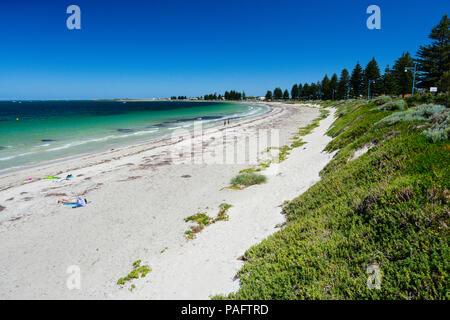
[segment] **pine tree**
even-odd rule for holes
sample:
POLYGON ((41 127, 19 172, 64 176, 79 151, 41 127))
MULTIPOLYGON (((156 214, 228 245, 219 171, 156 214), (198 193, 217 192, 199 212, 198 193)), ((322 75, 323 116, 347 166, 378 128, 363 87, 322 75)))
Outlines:
POLYGON ((405 67, 413 67, 413 60, 409 52, 401 54, 403 55, 398 59, 396 61, 393 68, 393 74, 395 79, 396 87, 396 93, 401 94, 403 98, 404 95, 412 91, 413 77, 412 72, 405 72, 405 67))
POLYGON ((336 98, 340 100, 345 99, 347 98, 347 94, 349 89, 350 76, 348 71, 347 69, 343 69, 341 73, 338 85, 337 93, 336 98))
POLYGON ((302 89, 300 97, 305 100, 309 100, 310 98, 310 87, 308 83, 306 83, 303 85, 303 89, 302 89))
POLYGON ((268 90, 265 96, 265 100, 268 101, 272 100, 272 92, 269 90, 268 90))
POLYGON ((356 98, 357 98, 362 94, 363 86, 363 70, 361 66, 358 62, 353 71, 352 72, 350 83, 351 85, 351 95, 356 98))
POLYGON ((297 84, 294 84, 291 90, 291 96, 293 100, 294 100, 298 99, 299 93, 299 89, 297 84))
POLYGON ((289 100, 290 95, 289 97, 289 91, 286 89, 283 94, 283 99, 285 100, 289 100))
POLYGON ((364 87, 363 92, 367 94, 368 92, 368 86, 369 80, 371 80, 375 81, 375 83, 371 83, 370 89, 371 93, 371 96, 375 96, 375 95, 380 93, 381 89, 381 84, 380 79, 381 81, 380 70, 377 62, 374 57, 367 65, 364 71, 364 77, 363 81, 364 83, 364 87))
POLYGON ((337 92, 338 86, 338 78, 336 74, 337 73, 334 73, 330 81, 329 87, 330 87, 331 94, 331 98, 334 99, 336 99, 337 92))
POLYGON ((311 99, 315 100, 319 100, 323 98, 323 89, 321 84, 319 80, 317 83, 312 83, 310 87, 311 97, 311 99))
POLYGON ((446 13, 438 25, 433 28, 429 36, 429 38, 433 40, 431 44, 420 47, 417 53, 418 58, 416 61, 418 62, 419 78, 419 86, 423 88, 438 87, 443 91, 442 84, 442 79, 444 72, 450 70, 450 21, 446 13))
POLYGON ((326 74, 322 81, 321 85, 322 91, 322 99, 325 100, 330 100, 332 95, 332 92, 330 86, 330 81, 327 75, 326 74))
POLYGON ((299 83, 298 88, 298 95, 299 99, 301 99, 303 90, 303 87, 301 83, 299 83))
POLYGON ((395 94, 396 90, 396 84, 395 77, 393 73, 393 70, 390 69, 389 65, 388 65, 385 70, 384 74, 382 77, 382 82, 383 86, 382 88, 382 92, 387 95, 391 95, 395 94))
POLYGON ((282 99, 283 92, 282 92, 281 88, 275 88, 274 91, 274 97, 277 101, 278 100, 282 99))

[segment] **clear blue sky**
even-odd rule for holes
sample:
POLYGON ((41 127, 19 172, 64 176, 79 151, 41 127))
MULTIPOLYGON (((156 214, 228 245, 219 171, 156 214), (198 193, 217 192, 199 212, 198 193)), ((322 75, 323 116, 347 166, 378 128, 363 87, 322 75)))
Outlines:
POLYGON ((352 69, 358 59, 364 67, 374 55, 383 69, 408 49, 414 55, 418 46, 428 42, 427 36, 432 28, 450 8, 450 0, 421 1, 417 0, 325 0, 303 1, 229 0, 225 1, 205 0, 133 0, 56 0, 50 1, 28 0, 0 0, 0 99, 77 99, 131 97, 139 98, 178 95, 196 96, 216 91, 220 93, 227 89, 245 90, 248 95, 264 95, 266 91, 277 86, 290 89, 293 83, 318 81, 326 74, 339 73, 342 68, 352 69), (81 7, 81 30, 67 30, 66 25, 66 9, 71 3, 81 7), (368 30, 366 8, 372 4, 380 5, 382 17, 382 30, 368 30))

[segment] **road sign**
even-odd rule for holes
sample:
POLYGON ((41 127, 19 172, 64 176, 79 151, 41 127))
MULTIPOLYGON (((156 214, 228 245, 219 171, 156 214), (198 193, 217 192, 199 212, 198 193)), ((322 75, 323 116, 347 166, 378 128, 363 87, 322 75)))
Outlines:
POLYGON ((437 92, 437 87, 430 87, 430 92, 437 92))

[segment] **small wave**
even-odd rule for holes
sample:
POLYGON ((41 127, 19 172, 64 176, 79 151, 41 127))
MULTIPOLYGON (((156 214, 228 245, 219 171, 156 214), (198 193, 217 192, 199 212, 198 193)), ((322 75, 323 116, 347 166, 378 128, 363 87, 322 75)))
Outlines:
POLYGON ((48 152, 51 151, 56 151, 82 145, 89 143, 96 142, 104 142, 111 139, 121 139, 132 136, 139 135, 149 134, 158 131, 158 129, 154 130, 147 130, 143 131, 133 132, 129 134, 115 135, 111 135, 100 138, 85 140, 71 142, 61 146, 45 150, 48 152))
POLYGON ((8 157, 4 157, 0 158, 0 161, 4 161, 12 159, 16 157, 17 156, 12 156, 8 157))
POLYGON ((159 131, 158 130, 157 128, 156 130, 152 130, 140 131, 133 133, 133 135, 138 135, 149 134, 155 132, 159 131))
POLYGON ((29 152, 25 153, 19 154, 12 156, 4 157, 0 158, 0 161, 5 161, 20 157, 21 157, 32 154, 37 153, 35 152, 29 152))
POLYGON ((90 142, 88 141, 78 141, 74 142, 71 142, 66 144, 62 146, 49 149, 45 150, 48 152, 52 151, 56 151, 66 149, 72 147, 81 145, 90 142))

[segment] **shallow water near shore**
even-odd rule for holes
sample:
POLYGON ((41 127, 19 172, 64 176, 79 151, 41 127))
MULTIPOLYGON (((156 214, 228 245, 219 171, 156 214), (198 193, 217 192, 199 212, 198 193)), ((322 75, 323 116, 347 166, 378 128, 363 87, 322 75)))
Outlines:
POLYGON ((0 101, 0 170, 4 170, 9 168, 36 164, 41 162, 105 149, 105 148, 121 146, 135 142, 152 140, 168 135, 178 129, 192 130, 195 121, 201 121, 203 128, 222 123, 224 119, 236 119, 255 115, 267 111, 267 106, 220 102, 155 101, 0 101))

